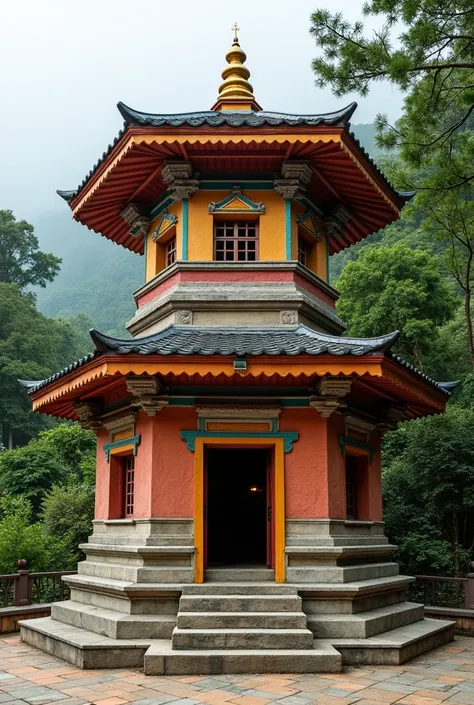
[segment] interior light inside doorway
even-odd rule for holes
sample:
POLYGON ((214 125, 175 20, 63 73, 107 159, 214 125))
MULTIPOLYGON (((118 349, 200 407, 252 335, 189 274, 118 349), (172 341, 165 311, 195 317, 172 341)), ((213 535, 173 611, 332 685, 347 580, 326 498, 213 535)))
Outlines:
POLYGON ((249 491, 253 493, 259 493, 263 491, 263 489, 257 486, 253 485, 251 487, 250 485, 249 491))

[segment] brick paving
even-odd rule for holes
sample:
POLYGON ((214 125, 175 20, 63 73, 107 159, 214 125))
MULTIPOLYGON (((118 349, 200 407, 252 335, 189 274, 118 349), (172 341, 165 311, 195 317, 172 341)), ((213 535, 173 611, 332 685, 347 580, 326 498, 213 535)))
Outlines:
POLYGON ((46 705, 51 702, 60 705, 157 705, 264 705, 271 702, 286 705, 390 705, 397 702, 406 705, 474 705, 474 638, 458 637, 451 643, 402 666, 358 667, 345 668, 343 674, 278 675, 168 676, 144 676, 140 670, 81 670, 20 642, 19 635, 0 636, 0 705, 46 705))

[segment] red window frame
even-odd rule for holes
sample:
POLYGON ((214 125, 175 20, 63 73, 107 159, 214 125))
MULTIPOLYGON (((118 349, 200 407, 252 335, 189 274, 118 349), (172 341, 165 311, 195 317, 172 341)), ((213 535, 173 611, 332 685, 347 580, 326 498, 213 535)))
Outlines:
POLYGON ((129 517, 134 515, 134 482, 135 480, 134 475, 135 471, 134 467, 135 457, 132 455, 127 455, 122 458, 123 478, 123 517, 129 517))
POLYGON ((165 251, 166 267, 171 266, 176 260, 176 236, 168 241, 165 245, 165 251))
POLYGON ((258 261, 259 257, 259 226, 258 221, 220 221, 216 220, 214 223, 214 260, 225 262, 241 262, 258 261))
POLYGON ((298 235, 298 243, 297 258, 299 263, 306 267, 308 266, 310 247, 309 243, 302 237, 298 235))

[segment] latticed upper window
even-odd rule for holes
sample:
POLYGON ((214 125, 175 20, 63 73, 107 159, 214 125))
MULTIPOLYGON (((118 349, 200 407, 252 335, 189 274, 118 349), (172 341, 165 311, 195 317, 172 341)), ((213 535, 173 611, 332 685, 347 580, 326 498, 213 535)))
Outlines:
POLYGON ((310 247, 306 240, 305 241, 302 237, 298 237, 298 262, 305 266, 308 266, 309 253, 310 247))
POLYGON ((124 487, 124 515, 125 517, 133 515, 134 511, 134 456, 132 455, 123 457, 124 487))
POLYGON ((176 238, 172 238, 167 244, 166 242, 165 250, 166 262, 166 266, 172 265, 176 260, 176 238))
POLYGON ((254 261, 258 259, 258 222, 249 222, 237 221, 235 222, 215 222, 214 231, 214 259, 218 261, 233 261, 237 262, 254 261))

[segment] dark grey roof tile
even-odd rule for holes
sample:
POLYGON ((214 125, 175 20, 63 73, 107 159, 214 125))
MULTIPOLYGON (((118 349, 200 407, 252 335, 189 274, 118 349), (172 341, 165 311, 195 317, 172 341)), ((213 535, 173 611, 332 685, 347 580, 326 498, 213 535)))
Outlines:
POLYGON ((137 111, 119 101, 117 106, 127 126, 161 126, 165 125, 175 127, 188 126, 193 127, 208 126, 217 127, 223 125, 238 127, 242 126, 257 127, 264 125, 278 126, 286 124, 290 126, 301 125, 309 125, 313 126, 322 125, 332 126, 337 125, 348 125, 351 117, 358 106, 355 102, 338 111, 324 114, 306 115, 298 115, 265 111, 239 111, 229 110, 217 112, 213 111, 203 111, 175 114, 156 114, 137 111))

